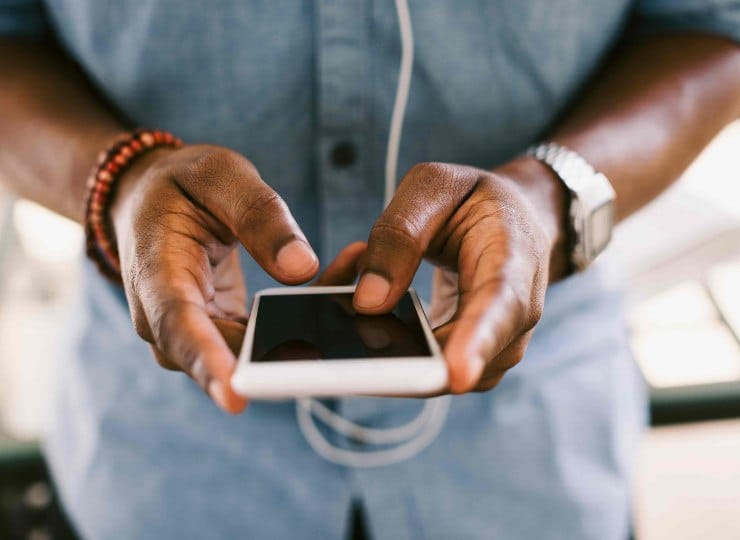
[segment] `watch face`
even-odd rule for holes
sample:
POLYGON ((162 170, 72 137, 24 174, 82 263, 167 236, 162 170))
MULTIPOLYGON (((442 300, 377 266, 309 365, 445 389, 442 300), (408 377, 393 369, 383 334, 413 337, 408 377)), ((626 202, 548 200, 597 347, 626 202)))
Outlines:
POLYGON ((611 233, 614 221, 614 206, 613 201, 608 201, 593 211, 590 217, 590 227, 589 258, 595 258, 604 249, 611 239, 611 233))

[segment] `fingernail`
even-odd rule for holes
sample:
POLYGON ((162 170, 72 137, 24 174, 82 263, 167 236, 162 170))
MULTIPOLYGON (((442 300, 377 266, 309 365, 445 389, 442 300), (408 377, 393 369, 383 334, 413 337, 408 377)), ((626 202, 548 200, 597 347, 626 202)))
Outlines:
POLYGON ((227 411, 226 397, 225 392, 223 386, 220 382, 216 380, 212 380, 208 385, 208 393, 210 396, 219 407, 227 411))
POLYGON ((281 272, 287 275, 297 277, 303 276, 309 273, 315 266, 317 262, 317 257, 305 242, 298 240, 293 240, 280 249, 277 255, 277 265, 281 272))
POLYGON ((360 280, 355 293, 355 302, 358 307, 366 309, 372 309, 377 307, 384 303, 387 298, 391 288, 391 284, 387 279, 380 275, 372 272, 369 272, 364 274, 360 280))

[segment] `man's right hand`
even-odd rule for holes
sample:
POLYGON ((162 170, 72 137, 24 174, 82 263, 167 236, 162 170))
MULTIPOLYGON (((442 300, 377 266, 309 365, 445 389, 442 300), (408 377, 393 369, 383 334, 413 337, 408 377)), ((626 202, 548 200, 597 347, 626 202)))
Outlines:
POLYGON ((225 319, 243 324, 246 320, 246 289, 235 247, 241 243, 268 274, 284 284, 298 284, 308 281, 318 272, 318 259, 282 199, 263 181, 254 165, 241 155, 225 148, 206 145, 192 145, 178 150, 158 149, 143 155, 121 179, 111 212, 120 257, 123 281, 134 326, 139 336, 151 344, 158 363, 168 369, 182 370, 192 377, 223 410, 235 413, 244 409, 246 401, 233 393, 229 382, 236 362, 234 354, 214 322, 225 319))

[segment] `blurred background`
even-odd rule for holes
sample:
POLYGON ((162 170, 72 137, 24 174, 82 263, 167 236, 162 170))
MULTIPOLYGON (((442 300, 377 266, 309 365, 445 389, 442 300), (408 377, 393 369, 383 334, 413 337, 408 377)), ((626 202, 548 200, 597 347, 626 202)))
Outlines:
MULTIPOLYGON (((735 539, 740 538, 740 378, 740 121, 726 129, 674 187, 655 203, 621 225, 605 262, 622 268, 628 281, 628 308, 631 342, 636 358, 651 389, 652 426, 645 439, 634 486, 635 530, 638 540, 735 539)), ((72 351, 78 322, 82 229, 30 202, 15 199, 0 190, 0 538, 14 538, 12 531, 23 531, 23 539, 63 538, 64 522, 56 509, 37 443, 44 432, 55 370, 72 351)))

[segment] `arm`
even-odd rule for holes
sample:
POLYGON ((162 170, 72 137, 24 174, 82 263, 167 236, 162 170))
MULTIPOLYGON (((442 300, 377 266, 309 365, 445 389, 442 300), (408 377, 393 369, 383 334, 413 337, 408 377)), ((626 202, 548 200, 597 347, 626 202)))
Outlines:
POLYGON ((0 71, 3 83, 0 89, 0 164, 0 179, 16 192, 78 222, 82 220, 85 183, 98 154, 115 135, 124 131, 125 125, 98 97, 79 69, 51 43, 38 43, 6 38, 0 40, 0 71))
POLYGON ((677 179, 719 131, 726 125, 740 117, 740 46, 724 39, 696 34, 683 34, 656 38, 624 48, 594 82, 577 106, 554 131, 553 139, 576 150, 611 179, 617 193, 617 218, 622 219, 646 204, 677 179))
MULTIPOLYGON (((432 305, 432 318, 450 308, 453 318, 435 330, 449 364, 451 392, 486 390, 496 385, 505 372, 523 357, 530 335, 540 316, 547 284, 562 277, 565 270, 564 234, 567 199, 563 187, 549 169, 532 158, 518 158, 491 171, 449 164, 420 164, 405 176, 394 199, 372 229, 363 263, 363 272, 354 301, 358 311, 377 314, 393 307, 412 278, 423 256, 444 269, 437 273, 432 305)), ((614 55, 551 134, 552 139, 581 153, 610 178, 618 194, 618 217, 622 219, 651 200, 672 183, 720 129, 740 115, 740 48, 730 41, 697 34, 676 34, 646 39, 623 48, 614 55)))
MULTIPOLYGON (((151 343, 156 360, 165 368, 186 371, 222 408, 236 413, 247 403, 231 391, 230 378, 236 362, 232 348, 238 347, 246 313, 246 291, 235 247, 241 242, 268 273, 282 283, 301 283, 314 276, 319 262, 283 201, 260 177, 252 162, 231 150, 208 145, 190 145, 178 150, 160 149, 143 154, 120 179, 111 212, 121 263, 124 287, 134 325, 139 336, 151 343)), ((20 194, 79 222, 82 218, 86 179, 98 155, 125 126, 118 116, 100 99, 79 69, 52 44, 37 44, 0 38, 0 179, 20 194)))
MULTIPOLYGON (((549 138, 580 153, 598 170, 606 174, 617 193, 617 219, 622 220, 648 203, 676 180, 721 129, 740 116, 740 46, 722 38, 688 33, 655 37, 620 48, 552 132, 549 138)), ((565 195, 558 180, 548 168, 532 159, 513 161, 515 171, 504 166, 543 208, 542 215, 556 216, 557 221, 550 224, 559 239, 563 238, 565 195)), ((551 280, 559 280, 567 266, 567 255, 562 251, 564 243, 559 241, 553 255, 550 273, 551 280)))

